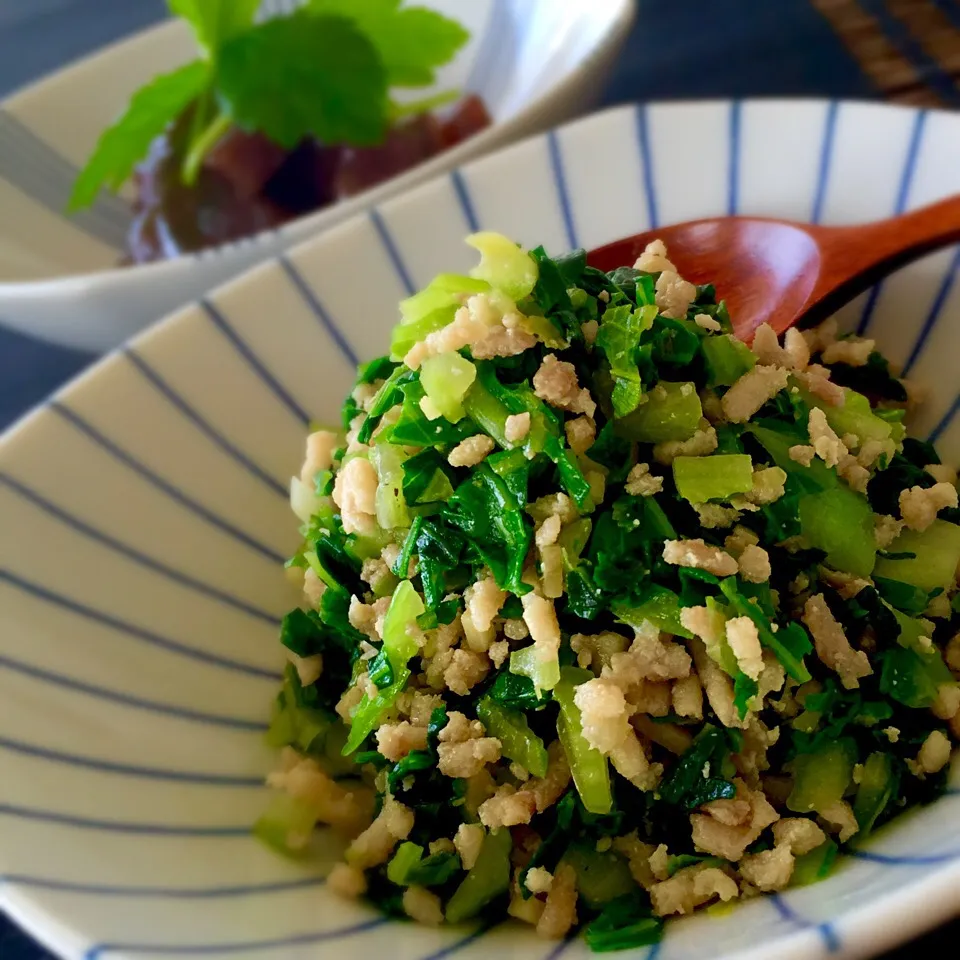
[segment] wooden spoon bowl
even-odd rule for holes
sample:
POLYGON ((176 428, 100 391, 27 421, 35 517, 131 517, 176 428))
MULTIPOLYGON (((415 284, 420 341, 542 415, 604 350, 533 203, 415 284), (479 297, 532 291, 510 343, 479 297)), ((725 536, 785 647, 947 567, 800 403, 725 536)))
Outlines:
POLYGON ((960 194, 895 218, 866 224, 837 227, 749 217, 727 217, 699 220, 651 230, 602 246, 588 254, 589 264, 605 271, 633 264, 649 242, 659 238, 667 245, 668 255, 683 278, 698 284, 713 281, 719 297, 727 302, 737 335, 749 342, 758 326, 766 321, 779 335, 792 325, 818 323, 891 272, 931 251, 960 240, 960 194))

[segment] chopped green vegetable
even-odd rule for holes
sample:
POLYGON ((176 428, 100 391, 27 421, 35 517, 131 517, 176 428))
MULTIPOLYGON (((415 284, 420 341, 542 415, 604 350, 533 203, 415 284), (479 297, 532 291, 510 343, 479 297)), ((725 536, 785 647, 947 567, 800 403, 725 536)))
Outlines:
POLYGON ((635 628, 641 628, 648 621, 667 633, 692 640, 693 634, 683 626, 680 616, 681 605, 679 596, 668 588, 648 583, 640 592, 634 595, 635 599, 629 605, 618 603, 613 605, 613 612, 619 620, 635 628))
POLYGON ((511 672, 500 672, 487 694, 491 699, 507 708, 518 710, 537 710, 553 697, 549 690, 541 689, 538 694, 533 682, 529 677, 511 672))
POLYGON ((560 708, 557 722, 559 738, 568 760, 579 797, 585 808, 591 813, 602 814, 609 813, 613 805, 607 760, 600 752, 590 746, 583 736, 580 713, 574 701, 575 688, 594 676, 587 671, 566 667, 560 671, 561 679, 552 692, 560 708))
POLYGON ((835 842, 828 838, 825 842, 813 850, 796 857, 790 886, 795 887, 805 886, 819 881, 828 876, 834 865, 838 852, 838 848, 835 842))
POLYGON ((283 794, 277 794, 271 801, 269 807, 253 826, 253 835, 281 854, 292 857, 304 856, 310 838, 318 819, 318 813, 314 806, 302 799, 283 794))
POLYGON ((421 862, 423 854, 423 847, 411 842, 402 842, 387 865, 387 877, 392 883, 402 886, 408 885, 412 881, 408 879, 411 871, 421 862))
POLYGON ((500 741, 503 756, 517 763, 532 775, 538 777, 544 777, 547 772, 548 757, 546 748, 543 742, 531 729, 523 713, 504 707, 490 698, 484 698, 479 703, 477 709, 478 717, 484 725, 489 736, 495 737, 500 741))
MULTIPOLYGON (((733 328, 712 287, 698 287, 684 317, 663 317, 657 308, 657 278, 633 267, 605 273, 588 266, 583 251, 552 258, 540 247, 528 255, 504 238, 486 237, 481 281, 470 295, 461 277, 440 278, 405 303, 403 326, 416 329, 437 311, 458 309, 466 294, 534 343, 518 353, 474 349, 432 357, 415 371, 383 357, 360 375, 380 387, 366 413, 354 402, 349 426, 374 447, 342 453, 333 468, 314 479, 316 497, 296 496, 305 541, 290 565, 311 570, 327 585, 317 605, 312 575, 306 591, 316 609, 291 612, 283 622, 281 641, 300 657, 322 653, 324 671, 314 684, 302 684, 292 665, 274 706, 268 741, 292 748, 333 775, 351 775, 360 764, 380 803, 392 797, 413 813, 413 825, 389 861, 366 871, 369 896, 390 913, 402 910, 403 887, 435 889, 450 922, 477 917, 484 924, 542 906, 546 880, 576 874, 578 916, 588 945, 597 952, 655 944, 663 933, 643 884, 637 882, 635 851, 669 849, 659 880, 675 878, 679 888, 704 869, 718 867, 740 885, 751 879, 739 855, 726 861, 693 843, 705 805, 732 800, 731 812, 760 790, 782 815, 841 823, 849 807, 859 826, 854 845, 902 809, 937 797, 948 777, 922 773, 921 752, 955 694, 952 638, 960 625, 960 512, 948 508, 923 533, 908 531, 879 553, 876 544, 911 486, 926 489, 936 482, 927 465, 938 461, 930 445, 902 438, 899 419, 851 391, 848 411, 831 421, 883 443, 886 452, 869 465, 865 496, 819 454, 808 461, 810 413, 818 398, 796 389, 780 391, 743 424, 723 422, 724 393, 758 358, 726 335, 733 328), (347 535, 331 493, 344 457, 369 456, 379 472, 374 530, 347 535), (468 436, 486 437, 472 466, 450 466, 450 449, 468 436), (842 663, 846 644, 870 667, 852 683, 842 663), (736 559, 743 571, 721 578, 711 547, 736 559), (810 614, 810 597, 835 619, 837 632, 823 630, 810 614), (770 570, 751 567, 744 547, 754 541, 765 551, 770 570), (666 541, 678 541, 690 566, 667 562, 666 541), (759 477, 786 476, 769 503, 759 477), (762 661, 748 631, 730 627, 743 617, 756 628, 762 661), (664 445, 702 432, 686 450, 664 445), (464 875, 459 856, 482 855, 464 875), (765 748, 757 747, 756 730, 769 730, 765 748), (570 365, 543 369, 547 355, 570 365)), ((793 887, 824 878, 851 839, 829 840, 794 859, 793 887)), ((897 384, 881 363, 850 381, 875 383, 885 403, 897 384)), ((748 855, 770 850, 778 836, 751 834, 748 855)))
POLYGON ((708 374, 708 386, 730 386, 742 376, 752 370, 756 363, 756 357, 746 345, 730 335, 705 338, 700 345, 708 374))
POLYGON ((660 942, 663 931, 663 920, 652 916, 648 900, 639 892, 633 892, 617 899, 608 904, 597 918, 587 925, 584 936, 588 945, 594 952, 608 952, 650 945, 660 942))
POLYGON ((736 787, 731 781, 732 771, 728 767, 730 744, 722 730, 706 723, 692 745, 679 759, 661 783, 659 792, 664 801, 688 811, 693 811, 703 804, 717 799, 732 799, 736 794, 736 787))
POLYGON ((825 743, 814 752, 799 755, 792 762, 794 781, 792 790, 786 802, 787 808, 796 813, 822 813, 841 801, 851 782, 856 754, 855 744, 850 739, 841 739, 834 742, 825 743))
POLYGON ((479 232, 466 237, 466 242, 481 253, 481 262, 472 275, 487 282, 493 287, 502 291, 513 300, 520 300, 530 294, 536 285, 538 274, 537 264, 529 254, 500 234, 491 232, 479 232))
POLYGON ((750 456, 738 454, 718 455, 704 457, 677 456, 672 463, 674 479, 679 495, 693 503, 704 503, 711 500, 727 499, 737 494, 749 492, 753 485, 753 465, 750 456))
POLYGON ((941 519, 937 519, 923 532, 905 529, 887 549, 891 554, 914 554, 911 559, 878 559, 875 572, 879 576, 907 583, 928 592, 938 588, 945 589, 952 585, 960 558, 960 526, 941 519))
POLYGON ((448 852, 438 852, 424 858, 408 870, 406 879, 409 884, 427 887, 443 886, 461 870, 460 860, 456 854, 448 852))
POLYGON ((812 678, 803 660, 804 655, 812 651, 813 646, 803 628, 794 622, 774 633, 771 623, 758 606, 746 599, 738 586, 737 579, 731 577, 720 582, 721 591, 731 604, 738 616, 747 616, 753 621, 757 628, 761 644, 774 652, 789 676, 802 684, 812 678))
POLYGON ((633 412, 640 402, 642 391, 641 378, 635 355, 639 348, 641 335, 651 327, 657 311, 655 307, 645 307, 635 310, 629 305, 611 307, 605 312, 597 334, 596 345, 606 356, 614 382, 611 398, 615 417, 622 418, 633 412))
POLYGON ((534 644, 519 650, 512 651, 510 655, 509 666, 510 673, 522 678, 527 678, 531 681, 538 697, 542 695, 544 691, 553 691, 560 680, 560 669, 559 660, 555 658, 547 660, 541 659, 534 644))
POLYGON ((486 833, 477 861, 455 892, 446 907, 446 918, 451 923, 460 923, 475 916, 490 902, 508 891, 511 876, 510 857, 512 841, 509 829, 486 833))
POLYGON ((615 431, 625 439, 651 443, 686 440, 693 436, 698 428, 702 415, 701 402, 693 383, 673 383, 661 381, 654 390, 645 395, 646 400, 630 414, 616 421, 615 431))
POLYGON ((425 391, 426 397, 440 414, 448 420, 455 423, 465 416, 463 397, 476 378, 476 366, 455 352, 450 352, 426 359, 421 366, 420 381, 425 391))
POLYGON ((584 843, 576 843, 569 848, 562 861, 574 868, 577 875, 577 892, 591 908, 600 908, 622 896, 631 894, 636 887, 626 860, 618 854, 612 851, 598 852, 595 847, 584 843))
POLYGON ((827 553, 827 562, 836 569, 852 573, 861 577, 869 577, 874 569, 877 551, 872 510, 865 497, 843 486, 802 497, 799 504, 801 530, 811 545, 827 553))
POLYGON ((889 753, 873 752, 864 763, 853 807, 855 816, 860 827, 858 841, 863 840, 872 830, 877 820, 888 806, 894 801, 899 780, 893 759, 889 753))

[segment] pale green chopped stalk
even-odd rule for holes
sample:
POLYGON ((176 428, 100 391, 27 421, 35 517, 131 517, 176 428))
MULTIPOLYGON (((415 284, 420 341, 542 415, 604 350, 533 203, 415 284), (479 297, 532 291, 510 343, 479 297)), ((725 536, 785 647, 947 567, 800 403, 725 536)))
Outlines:
POLYGON ((423 847, 411 842, 402 842, 387 865, 387 877, 392 883, 402 886, 407 885, 407 879, 410 872, 421 860, 424 852, 423 847))
POLYGON ((383 648, 395 670, 406 667, 409 660, 418 652, 419 648, 411 632, 417 617, 426 611, 422 600, 410 580, 404 580, 399 585, 393 595, 383 623, 383 648))
POLYGON ((750 457, 742 454, 718 454, 704 457, 679 456, 675 458, 672 465, 674 479, 679 495, 693 503, 704 503, 711 500, 727 499, 737 494, 749 492, 753 485, 753 465, 750 457))
POLYGON ((867 398, 861 394, 850 389, 844 389, 845 398, 842 404, 829 404, 800 386, 799 395, 810 406, 822 409, 831 428, 841 437, 847 434, 855 434, 863 443, 870 440, 882 442, 892 438, 895 426, 874 414, 867 398))
POLYGON ((445 912, 446 920, 450 923, 460 923, 475 916, 491 901, 509 890, 511 871, 510 856, 513 845, 510 829, 504 828, 486 835, 478 857, 474 865, 450 899, 445 912))
POLYGON ((907 583, 927 592, 940 588, 947 590, 952 586, 960 560, 960 526, 937 518, 925 531, 906 529, 886 548, 886 552, 892 555, 912 553, 916 556, 911 559, 878 559, 874 575, 907 583))
POLYGON ((305 483, 298 477, 292 477, 290 483, 290 504, 292 512, 304 523, 309 523, 314 516, 321 515, 332 517, 331 501, 329 497, 321 496, 309 485, 305 483))
POLYGON ((449 421, 456 423, 465 416, 463 401, 464 396, 476 379, 476 366, 456 352, 448 352, 426 359, 422 364, 420 370, 420 382, 424 389, 426 396, 432 403, 438 412, 449 421))
POLYGON ((569 342, 565 340, 560 331, 554 323, 546 317, 533 314, 522 314, 518 326, 527 332, 533 335, 547 347, 554 350, 562 350, 569 347, 569 342))
POLYGON ((254 825, 252 834, 275 850, 287 856, 294 857, 304 856, 311 836, 318 820, 318 814, 315 807, 303 799, 291 796, 285 793, 279 793, 272 798, 267 809, 254 825))
POLYGON ((577 891, 587 904, 596 909, 614 899, 631 893, 636 890, 636 883, 633 878, 626 860, 614 851, 600 852, 582 843, 576 843, 563 855, 562 862, 572 866, 577 875, 577 891))
POLYGON ((803 496, 799 503, 801 531, 811 546, 826 552, 828 564, 838 570, 864 577, 870 577, 875 567, 877 550, 874 529, 873 512, 866 497, 841 484, 832 489, 803 496))
POLYGON ((816 752, 798 755, 791 763, 794 777, 793 788, 786 802, 787 809, 797 813, 823 813, 842 800, 852 779, 856 753, 850 741, 825 742, 816 752))
POLYGON ((437 308, 418 319, 406 324, 397 325, 392 331, 390 356, 393 360, 402 361, 412 347, 424 339, 432 333, 442 329, 453 321, 457 308, 456 304, 447 304, 437 308))
POLYGON ((756 357, 746 344, 730 335, 704 337, 701 343, 710 386, 730 386, 756 366, 756 357))
POLYGON ((576 687, 594 677, 589 671, 564 666, 561 671, 561 677, 553 691, 553 698, 560 708, 557 724, 559 737, 568 761, 577 791, 584 806, 590 812, 596 814, 608 814, 613 807, 608 764, 604 755, 590 745, 583 735, 581 716, 574 699, 576 687))
POLYGON ((488 292, 492 289, 489 283, 483 280, 463 275, 444 273, 436 276, 426 288, 399 303, 402 324, 410 324, 421 320, 440 308, 460 305, 464 297, 479 293, 488 292))
POLYGON ((646 399, 632 413, 615 421, 614 431, 626 439, 652 443, 687 440, 692 437, 698 428, 702 415, 702 407, 694 383, 675 383, 662 381, 651 391, 645 395, 646 399))
POLYGON ((592 531, 593 524, 589 518, 581 518, 564 526, 558 538, 558 542, 563 551, 564 563, 567 570, 573 569, 579 561, 580 557, 588 542, 592 531))
POLYGON ((856 818, 860 828, 859 838, 863 839, 872 829, 877 819, 886 807, 894 800, 897 784, 891 754, 880 752, 873 752, 864 763, 853 807, 856 818))
POLYGON ((342 750, 342 756, 348 756, 357 750, 367 737, 377 729, 385 712, 394 704, 397 698, 403 691, 410 676, 410 670, 405 667, 394 671, 395 680, 391 685, 380 690, 372 700, 365 693, 350 722, 350 734, 342 750))
POLYGON ((477 717, 485 726, 487 735, 500 740, 503 756, 517 763, 535 777, 544 777, 547 772, 548 759, 546 747, 541 739, 531 729, 523 712, 507 709, 486 696, 477 704, 477 717))
POLYGON ((399 446, 385 442, 375 444, 370 452, 369 458, 377 473, 378 483, 375 502, 377 523, 381 529, 386 530, 409 527, 411 519, 403 494, 403 481, 404 477, 402 465, 405 458, 402 450, 399 446))
POLYGON ((472 272, 473 276, 486 281, 493 287, 501 291, 517 302, 532 293, 538 279, 538 266, 531 256, 506 237, 494 232, 479 232, 466 237, 466 243, 481 252, 481 262, 472 272))
POLYGON ((615 615, 620 621, 640 630, 647 623, 651 623, 659 629, 673 635, 691 639, 695 636, 684 627, 680 618, 681 605, 678 595, 667 588, 654 585, 646 589, 643 600, 637 604, 615 603, 612 608, 615 615))
POLYGON ((513 651, 510 656, 509 665, 509 672, 514 674, 529 677, 538 693, 543 690, 552 690, 560 679, 560 672, 559 661, 556 656, 548 660, 541 660, 536 645, 531 645, 520 650, 513 651))

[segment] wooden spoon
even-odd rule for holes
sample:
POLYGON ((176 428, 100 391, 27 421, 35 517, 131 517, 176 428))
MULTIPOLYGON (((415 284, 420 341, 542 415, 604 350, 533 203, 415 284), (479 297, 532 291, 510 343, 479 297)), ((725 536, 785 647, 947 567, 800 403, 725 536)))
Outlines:
POLYGON ((756 328, 766 321, 779 335, 795 323, 812 324, 827 318, 844 304, 891 272, 931 251, 960 240, 960 194, 891 219, 852 226, 825 226, 760 218, 734 216, 700 220, 659 228, 605 245, 587 255, 590 264, 605 271, 632 264, 652 239, 662 239, 681 277, 698 284, 712 282, 728 306, 737 336, 749 342, 756 328))

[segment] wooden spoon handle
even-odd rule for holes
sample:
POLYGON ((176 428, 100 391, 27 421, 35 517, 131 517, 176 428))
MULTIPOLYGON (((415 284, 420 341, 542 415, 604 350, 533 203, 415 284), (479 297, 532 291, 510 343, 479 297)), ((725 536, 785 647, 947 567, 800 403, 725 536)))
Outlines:
POLYGON ((823 294, 838 286, 844 277, 862 288, 868 286, 899 267, 935 250, 954 242, 960 242, 960 194, 872 225, 820 228, 813 231, 819 240, 824 257, 823 268, 818 286, 823 294))

